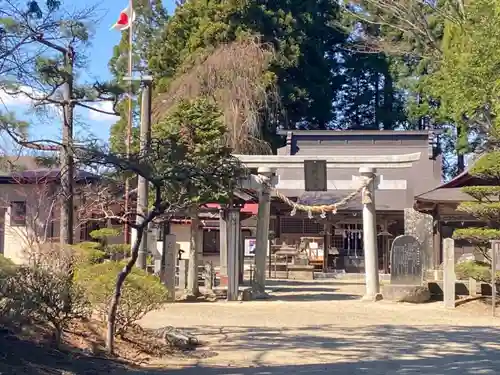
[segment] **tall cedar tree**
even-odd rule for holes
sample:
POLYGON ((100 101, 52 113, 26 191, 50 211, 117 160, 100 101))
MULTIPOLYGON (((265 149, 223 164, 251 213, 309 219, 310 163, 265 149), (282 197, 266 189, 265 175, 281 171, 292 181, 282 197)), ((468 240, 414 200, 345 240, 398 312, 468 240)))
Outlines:
MULTIPOLYGON (((158 81, 158 91, 165 91, 171 80, 200 56, 220 45, 258 34, 261 43, 269 43, 276 51, 275 58, 270 67, 269 75, 278 85, 283 113, 274 126, 283 125, 291 128, 303 126, 314 129, 327 127, 334 117, 333 104, 336 92, 342 86, 336 73, 339 67, 337 55, 340 51, 340 45, 345 41, 347 36, 338 26, 340 10, 337 0, 317 0, 305 2, 300 0, 286 1, 281 0, 272 2, 261 0, 253 1, 191 0, 178 7, 165 26, 149 61, 149 66, 158 81)), ((262 119, 268 123, 276 119, 262 119)))
POLYGON ((383 53, 391 58, 391 72, 396 86, 405 99, 405 110, 408 117, 406 128, 421 129, 432 127, 444 130, 444 151, 456 153, 458 157, 457 166, 445 164, 447 175, 453 175, 464 169, 464 154, 471 150, 467 141, 467 124, 462 121, 458 121, 445 110, 441 108, 440 98, 432 95, 430 77, 439 70, 443 54, 443 43, 446 23, 461 24, 465 10, 462 0, 442 0, 431 2, 419 0, 362 0, 345 4, 346 12, 351 15, 352 23, 362 38, 359 48, 370 53, 383 53))

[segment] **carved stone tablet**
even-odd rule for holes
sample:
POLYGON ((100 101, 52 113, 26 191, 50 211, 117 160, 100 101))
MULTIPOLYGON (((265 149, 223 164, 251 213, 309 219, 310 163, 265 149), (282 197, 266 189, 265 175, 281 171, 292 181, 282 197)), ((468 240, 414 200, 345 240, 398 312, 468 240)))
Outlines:
POLYGON ((402 285, 422 285, 423 266, 421 246, 418 240, 414 236, 402 235, 404 236, 399 236, 393 241, 391 251, 391 284, 402 285))

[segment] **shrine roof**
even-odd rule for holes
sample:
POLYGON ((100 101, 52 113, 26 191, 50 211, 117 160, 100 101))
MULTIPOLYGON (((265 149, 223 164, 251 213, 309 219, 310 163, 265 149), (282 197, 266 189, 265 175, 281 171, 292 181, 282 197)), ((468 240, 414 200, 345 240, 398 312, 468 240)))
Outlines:
MULTIPOLYGON (((39 168, 37 169, 33 169, 21 171, 17 171, 0 174, 0 184, 14 184, 19 183, 28 184, 34 184, 52 182, 59 182, 61 175, 61 170, 58 168, 39 168)), ((97 181, 101 179, 101 177, 95 174, 82 170, 76 170, 74 176, 74 180, 76 183, 97 181)))
MULTIPOLYGON (((397 130, 280 130, 276 133, 279 135, 285 136, 291 133, 297 136, 334 136, 338 137, 345 136, 353 136, 368 135, 372 137, 374 136, 377 137, 390 135, 403 136, 427 136, 430 131, 428 130, 403 130, 405 131, 397 130)), ((436 129, 431 131, 435 134, 439 134, 442 132, 436 129)))
POLYGON ((462 191, 462 187, 476 185, 488 185, 488 182, 473 176, 466 170, 455 177, 453 179, 415 197, 414 208, 417 210, 428 210, 429 204, 450 203, 458 203, 472 200, 472 197, 462 191))

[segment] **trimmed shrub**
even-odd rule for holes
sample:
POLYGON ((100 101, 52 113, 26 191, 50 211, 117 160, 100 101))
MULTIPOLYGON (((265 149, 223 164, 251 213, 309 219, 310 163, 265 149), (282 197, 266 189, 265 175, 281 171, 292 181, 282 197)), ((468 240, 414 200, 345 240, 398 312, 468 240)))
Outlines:
POLYGON ((106 253, 108 254, 111 259, 116 260, 120 260, 131 256, 131 245, 129 244, 110 244, 112 245, 107 245, 105 248, 106 253))
MULTIPOLYGON (((487 283, 491 283, 492 279, 491 274, 491 265, 485 262, 476 261, 470 260, 471 261, 466 261, 456 264, 455 269, 456 275, 458 279, 465 279, 470 278, 487 283)), ((495 279, 497 283, 500 281, 500 272, 496 272, 495 279)))
POLYGON ((102 228, 93 231, 89 233, 90 237, 96 240, 102 241, 104 245, 105 245, 110 237, 115 237, 119 236, 121 232, 119 229, 109 228, 102 228))
POLYGON ((4 317, 7 316, 20 324, 24 322, 39 324, 50 324, 54 330, 54 335, 58 345, 63 331, 71 320, 78 318, 86 318, 91 314, 90 305, 81 287, 73 282, 72 276, 67 273, 57 272, 39 267, 19 267, 14 274, 5 280, 4 289, 4 296, 2 303, 4 317))
POLYGON ((92 264, 102 263, 107 257, 106 251, 101 250, 101 244, 94 242, 81 242, 73 246, 75 258, 77 263, 92 264))
MULTIPOLYGON (((167 296, 167 292, 165 288, 161 283, 158 277, 151 275, 140 269, 133 268, 131 272, 127 277, 124 283, 116 317, 116 334, 123 336, 126 331, 149 312, 161 307, 166 300, 167 296)), ((78 269, 75 276, 76 282, 84 288, 88 299, 97 313, 99 314, 101 319, 105 320, 108 313, 109 304, 115 292, 116 279, 119 273, 123 268, 125 264, 124 262, 105 262, 105 263, 87 266, 78 269)))

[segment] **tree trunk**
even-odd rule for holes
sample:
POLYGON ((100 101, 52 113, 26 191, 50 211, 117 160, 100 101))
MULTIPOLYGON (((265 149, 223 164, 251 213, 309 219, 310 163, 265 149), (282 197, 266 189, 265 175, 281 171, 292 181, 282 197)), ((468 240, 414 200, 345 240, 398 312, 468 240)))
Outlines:
POLYGON ((379 130, 380 126, 380 112, 381 114, 380 107, 380 76, 378 72, 377 71, 374 75, 374 79, 373 84, 375 89, 374 96, 374 127, 373 125, 374 130, 379 130))
POLYGON ((189 256, 188 273, 188 278, 187 295, 192 296, 199 296, 198 273, 198 250, 200 245, 202 245, 198 243, 201 237, 198 234, 200 223, 198 216, 198 208, 196 207, 190 210, 191 223, 190 244, 189 256))
POLYGON ((145 228, 142 226, 137 229, 137 236, 131 250, 132 256, 122 270, 118 275, 115 287, 115 291, 109 307, 108 316, 108 322, 106 338, 106 349, 108 353, 112 355, 114 352, 114 340, 116 325, 116 315, 120 300, 123 285, 126 278, 131 271, 137 260, 139 248, 141 243, 143 233, 145 228))
MULTIPOLYGON (((465 157, 463 151, 461 147, 457 147, 456 151, 457 155, 457 170, 458 174, 464 172, 465 168, 465 157)), ((466 139, 467 137, 467 133, 465 132, 465 135, 462 127, 462 126, 458 125, 457 128, 457 141, 456 145, 460 146, 463 143, 468 141, 466 140, 468 139, 463 140, 464 134, 466 139)))
POLYGON ((390 130, 394 128, 394 119, 393 114, 394 98, 393 81, 390 72, 386 71, 384 75, 384 108, 383 126, 384 130, 390 130))

